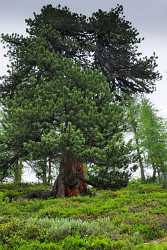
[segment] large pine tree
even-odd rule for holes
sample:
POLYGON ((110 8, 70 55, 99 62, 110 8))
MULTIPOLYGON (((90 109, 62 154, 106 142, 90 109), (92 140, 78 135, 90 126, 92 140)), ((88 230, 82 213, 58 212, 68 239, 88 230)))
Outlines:
POLYGON ((10 158, 2 162, 2 166, 12 165, 21 158, 31 157, 34 161, 45 157, 58 158, 60 162, 60 173, 54 186, 54 193, 60 196, 77 194, 86 190, 83 162, 103 164, 106 160, 106 153, 117 136, 119 142, 123 141, 122 133, 124 125, 122 119, 121 104, 116 102, 115 96, 121 96, 125 93, 144 92, 151 92, 154 88, 154 82, 161 76, 155 71, 156 65, 154 54, 151 58, 142 58, 137 51, 137 46, 141 40, 138 36, 137 30, 132 27, 131 23, 124 19, 121 5, 108 12, 100 11, 93 13, 91 18, 75 13, 71 13, 69 9, 60 7, 54 8, 50 5, 42 8, 40 15, 35 14, 33 19, 26 20, 27 26, 27 37, 16 35, 3 35, 3 41, 8 45, 8 55, 11 61, 8 76, 3 78, 1 86, 1 100, 6 116, 6 132, 8 144, 10 158))

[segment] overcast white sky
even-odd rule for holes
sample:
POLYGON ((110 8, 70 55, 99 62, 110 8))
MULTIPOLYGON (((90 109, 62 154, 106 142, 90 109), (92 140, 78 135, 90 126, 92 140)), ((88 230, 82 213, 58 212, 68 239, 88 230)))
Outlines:
MULTIPOLYGON (((159 71, 162 73, 163 77, 162 81, 157 82, 157 91, 153 94, 149 96, 152 101, 160 111, 160 115, 167 118, 167 58, 166 60, 167 52, 167 29, 166 31, 167 23, 167 0, 118 0, 120 1, 112 0, 61 0, 57 1, 51 0, 0 0, 0 33, 25 33, 25 26, 24 19, 32 16, 32 12, 39 12, 42 6, 50 3, 56 6, 59 4, 68 6, 72 10, 88 15, 100 8, 104 10, 108 10, 113 7, 118 3, 123 4, 126 18, 131 21, 134 25, 139 31, 141 35, 145 37, 140 49, 142 50, 143 54, 150 56, 154 50, 159 57, 158 61, 159 67, 159 71)), ((4 51, 0 43, 0 75, 4 74, 6 70, 7 59, 3 58, 4 51)))

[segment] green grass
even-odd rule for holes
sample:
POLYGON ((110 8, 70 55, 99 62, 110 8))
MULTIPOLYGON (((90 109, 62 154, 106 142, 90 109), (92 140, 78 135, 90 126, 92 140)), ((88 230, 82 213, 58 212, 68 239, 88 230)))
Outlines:
POLYGON ((19 188, 12 185, 0 185, 0 249, 18 249, 22 250, 27 249, 47 249, 84 250, 88 249, 93 250, 105 249, 122 250, 140 250, 144 249, 163 250, 167 249, 167 190, 155 184, 141 184, 137 182, 131 184, 126 188, 116 191, 98 191, 95 197, 83 196, 62 199, 34 200, 21 200, 9 202, 5 197, 12 193, 18 195, 27 193, 36 190, 44 190, 48 187, 40 185, 23 185, 19 188))

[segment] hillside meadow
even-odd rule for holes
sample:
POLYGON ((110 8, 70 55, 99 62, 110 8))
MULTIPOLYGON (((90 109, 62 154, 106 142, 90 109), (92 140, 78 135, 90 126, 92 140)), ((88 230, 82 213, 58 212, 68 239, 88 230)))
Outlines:
POLYGON ((151 249, 163 250, 167 249, 167 222, 167 191, 158 185, 152 184, 141 184, 138 182, 131 182, 127 188, 123 188, 115 191, 107 190, 97 190, 91 195, 57 199, 51 198, 46 200, 36 199, 21 199, 19 195, 28 193, 34 190, 45 190, 47 186, 23 184, 17 187, 7 184, 0 185, 0 249, 6 250, 10 249, 29 250, 43 249, 44 250, 60 249, 69 250, 76 250, 80 249, 85 250, 98 250, 102 249, 107 250, 111 249, 116 250, 134 250, 151 249))

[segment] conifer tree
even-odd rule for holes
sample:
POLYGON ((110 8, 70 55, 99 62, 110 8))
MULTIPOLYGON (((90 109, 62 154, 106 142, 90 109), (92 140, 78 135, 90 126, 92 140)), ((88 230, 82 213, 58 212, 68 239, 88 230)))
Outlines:
POLYGON ((135 28, 124 18, 122 6, 118 6, 108 12, 100 10, 92 14, 91 18, 71 12, 68 8, 59 6, 55 8, 49 5, 43 7, 40 14, 34 14, 34 18, 26 20, 27 26, 27 36, 24 37, 16 34, 2 36, 4 42, 8 48, 8 53, 11 63, 7 76, 3 78, 0 88, 1 100, 6 116, 6 135, 6 139, 9 155, 8 159, 2 159, 1 167, 11 166, 21 158, 37 160, 42 159, 42 155, 60 160, 60 173, 54 187, 55 194, 59 196, 76 194, 85 191, 86 187, 83 170, 83 163, 87 162, 102 165, 106 162, 106 151, 110 148, 115 137, 121 142, 124 125, 121 103, 118 103, 115 97, 122 96, 126 93, 149 92, 154 91, 154 82, 161 77, 156 70, 156 56, 142 58, 136 47, 141 41, 135 28))

